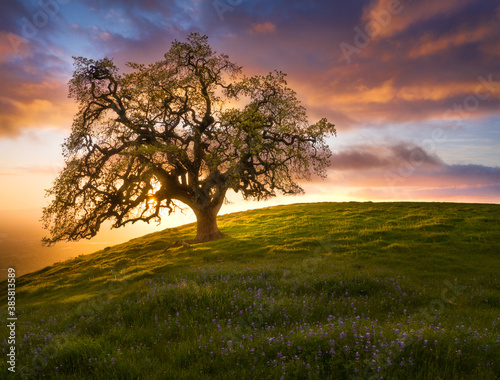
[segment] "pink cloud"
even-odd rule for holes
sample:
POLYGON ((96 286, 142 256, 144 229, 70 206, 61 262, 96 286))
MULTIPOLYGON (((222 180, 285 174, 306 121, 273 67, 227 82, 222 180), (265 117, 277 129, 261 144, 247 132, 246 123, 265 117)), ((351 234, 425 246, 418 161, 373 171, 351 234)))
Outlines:
POLYGON ((349 149, 333 154, 331 162, 331 170, 324 186, 333 189, 346 189, 348 196, 355 199, 378 200, 445 200, 495 202, 500 202, 500 167, 489 167, 481 165, 448 165, 437 156, 414 144, 399 143, 391 145, 362 145, 354 146, 349 149))
POLYGON ((276 28, 275 24, 271 22, 264 22, 262 23, 254 24, 251 29, 251 33, 262 34, 266 34, 275 32, 276 28))
POLYGON ((408 53, 409 58, 417 58, 422 56, 426 56, 438 53, 449 49, 455 47, 470 43, 481 41, 495 33, 498 26, 497 24, 493 25, 481 25, 473 29, 463 29, 446 35, 436 36, 432 33, 426 33, 417 41, 408 53))
POLYGON ((438 1, 430 0, 423 0, 416 2, 412 2, 396 0, 374 0, 370 5, 363 10, 363 15, 362 19, 367 23, 372 22, 379 26, 379 32, 373 37, 377 39, 389 37, 401 32, 418 23, 426 21, 439 16, 452 14, 474 1, 472 0, 464 0, 460 1, 452 0, 442 0, 438 1))
POLYGON ((5 136, 17 136, 22 130, 29 129, 60 128, 69 128, 78 107, 73 100, 67 98, 67 87, 66 83, 54 78, 48 78, 38 83, 22 82, 17 82, 3 76, 2 81, 8 83, 10 88, 0 96, 0 137, 5 136))

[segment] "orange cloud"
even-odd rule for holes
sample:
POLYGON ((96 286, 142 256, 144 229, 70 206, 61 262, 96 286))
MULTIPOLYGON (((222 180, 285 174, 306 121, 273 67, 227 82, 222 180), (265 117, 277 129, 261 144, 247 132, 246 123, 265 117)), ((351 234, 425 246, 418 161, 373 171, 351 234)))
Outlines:
POLYGON ((273 33, 276 29, 276 25, 270 22, 266 22, 262 23, 254 24, 250 32, 253 34, 253 33, 258 34, 264 34, 273 33))
POLYGON ((381 26, 378 33, 372 37, 375 39, 386 38, 402 32, 411 26, 419 22, 425 21, 437 16, 448 15, 473 2, 473 0, 464 0, 460 1, 452 0, 439 0, 441 1, 425 0, 412 2, 396 0, 374 0, 369 6, 364 9, 362 18, 366 23, 373 22, 381 26))
POLYGON ((426 56, 437 53, 441 51, 468 43, 480 41, 493 32, 492 28, 485 26, 481 26, 474 31, 467 30, 461 31, 453 35, 443 36, 436 39, 430 32, 421 37, 416 46, 411 49, 408 54, 409 58, 417 58, 422 56, 426 56))
POLYGON ((500 75, 484 75, 482 81, 474 76, 469 79, 451 80, 447 78, 403 78, 392 72, 381 71, 371 76, 355 65, 347 66, 331 70, 327 75, 323 74, 323 78, 317 78, 313 76, 306 81, 292 83, 292 88, 296 89, 307 110, 316 110, 315 114, 330 118, 340 129, 345 130, 357 125, 415 120, 448 119, 451 113, 452 118, 473 118, 498 112, 497 102, 500 97, 500 75), (465 113, 452 112, 455 105, 468 107, 465 113), (380 82, 373 78, 377 75, 382 77, 386 75, 389 79, 380 82))
POLYGON ((426 100, 437 101, 447 99, 459 95, 466 95, 473 94, 480 83, 476 81, 477 82, 459 82, 435 84, 426 84, 401 87, 397 92, 397 98, 406 100, 407 101, 428 101, 426 100))
POLYGON ((364 85, 359 85, 350 92, 348 93, 337 93, 332 96, 331 100, 337 103, 343 104, 370 103, 386 103, 392 101, 397 95, 397 90, 394 86, 392 79, 383 82, 380 86, 369 88, 364 85))
POLYGON ((0 95, 0 136, 17 136, 23 129, 64 128, 69 128, 75 115, 77 110, 77 106, 74 101, 67 98, 67 87, 65 83, 52 79, 48 79, 40 83, 16 83, 17 88, 8 95, 10 96, 0 95))

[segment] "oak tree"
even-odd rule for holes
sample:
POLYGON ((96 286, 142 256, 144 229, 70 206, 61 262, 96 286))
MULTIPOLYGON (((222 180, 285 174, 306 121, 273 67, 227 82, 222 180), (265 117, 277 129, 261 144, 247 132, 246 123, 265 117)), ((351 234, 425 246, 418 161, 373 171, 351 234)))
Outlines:
POLYGON ((184 204, 192 209, 197 219, 197 234, 194 242, 204 242, 222 237, 216 218, 229 189, 241 193, 245 199, 265 200, 280 193, 295 194, 304 192, 296 180, 309 178, 313 174, 324 177, 331 153, 325 139, 336 132, 334 126, 325 119, 309 125, 304 107, 300 104, 295 92, 288 87, 283 73, 278 71, 250 77, 242 75, 241 68, 229 60, 228 56, 213 51, 206 36, 193 33, 183 42, 175 41, 162 60, 148 65, 128 63, 128 73, 120 74, 112 60, 106 58, 98 60, 75 57, 75 69, 69 84, 69 94, 79 102, 79 110, 75 117, 70 135, 63 144, 65 166, 48 192, 52 200, 44 210, 42 220, 51 234, 43 240, 48 245, 63 240, 77 240, 95 236, 104 222, 111 221, 114 228, 139 221, 159 221, 167 209, 169 214, 184 204))

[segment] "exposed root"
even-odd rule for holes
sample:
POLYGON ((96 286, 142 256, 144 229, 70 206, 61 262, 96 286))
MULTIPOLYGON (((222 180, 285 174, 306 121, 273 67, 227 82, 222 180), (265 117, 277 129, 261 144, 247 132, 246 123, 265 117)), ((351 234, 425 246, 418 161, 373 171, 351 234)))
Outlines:
POLYGON ((192 244, 193 245, 196 244, 203 243, 220 239, 226 236, 225 234, 221 233, 214 236, 206 237, 203 239, 199 239, 197 238, 193 240, 190 240, 186 241, 181 239, 174 242, 167 246, 162 252, 165 252, 171 248, 181 247, 190 248, 192 244))
POLYGON ((181 239, 172 243, 166 247, 163 251, 164 252, 171 248, 178 247, 182 246, 186 248, 190 248, 191 244, 195 243, 192 241, 187 242, 181 239))

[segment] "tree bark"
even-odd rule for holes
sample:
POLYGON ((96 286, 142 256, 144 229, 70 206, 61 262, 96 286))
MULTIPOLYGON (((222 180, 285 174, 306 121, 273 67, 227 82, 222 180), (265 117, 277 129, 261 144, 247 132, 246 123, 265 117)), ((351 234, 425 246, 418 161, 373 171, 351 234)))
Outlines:
POLYGON ((224 235, 219 229, 217 225, 217 215, 220 207, 210 207, 212 208, 196 209, 195 208, 194 212, 197 218, 197 234, 194 243, 206 242, 218 239, 223 237, 224 235))

